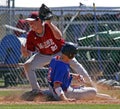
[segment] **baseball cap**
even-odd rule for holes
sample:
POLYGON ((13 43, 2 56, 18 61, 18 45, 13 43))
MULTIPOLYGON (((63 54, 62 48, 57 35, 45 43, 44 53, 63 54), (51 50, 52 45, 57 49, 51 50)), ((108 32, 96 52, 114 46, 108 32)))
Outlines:
POLYGON ((31 12, 31 13, 28 18, 24 19, 28 21, 33 21, 38 19, 39 17, 38 16, 38 12, 31 12))

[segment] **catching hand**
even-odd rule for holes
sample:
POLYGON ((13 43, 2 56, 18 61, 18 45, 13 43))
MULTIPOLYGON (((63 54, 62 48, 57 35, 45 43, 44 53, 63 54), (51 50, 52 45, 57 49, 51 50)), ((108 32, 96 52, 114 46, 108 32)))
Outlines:
POLYGON ((45 4, 41 4, 43 5, 39 8, 39 18, 44 21, 46 20, 50 20, 53 16, 52 12, 45 4))

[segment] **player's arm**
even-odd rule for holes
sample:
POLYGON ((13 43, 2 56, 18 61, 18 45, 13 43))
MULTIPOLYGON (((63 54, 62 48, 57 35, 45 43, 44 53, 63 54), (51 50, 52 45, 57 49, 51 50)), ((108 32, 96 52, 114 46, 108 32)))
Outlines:
POLYGON ((33 43, 33 36, 32 38, 30 32, 27 36, 26 43, 25 43, 23 47, 22 45, 21 51, 23 56, 25 57, 29 57, 30 56, 37 51, 35 45, 33 43))
POLYGON ((95 87, 93 83, 94 82, 86 82, 83 76, 79 74, 71 73, 69 74, 72 75, 73 79, 77 79, 78 81, 86 86, 91 87, 95 87))
POLYGON ((59 96, 62 101, 75 101, 75 99, 70 99, 65 96, 64 91, 63 91, 60 83, 58 82, 54 82, 54 89, 57 95, 59 96))
POLYGON ((73 73, 70 73, 70 76, 71 74, 73 78, 78 80, 79 82, 83 82, 84 84, 85 81, 82 75, 73 73))
POLYGON ((44 4, 43 3, 39 9, 39 18, 44 21, 46 21, 44 23, 48 25, 53 33, 55 38, 59 40, 60 38, 61 40, 62 35, 61 31, 57 28, 58 27, 54 25, 51 21, 51 20, 53 16, 52 12, 49 7, 48 7, 44 4))
POLYGON ((51 29, 53 33, 55 38, 59 40, 60 38, 61 40, 62 35, 61 31, 57 28, 58 27, 54 25, 51 21, 52 20, 46 20, 45 23, 48 24, 48 25, 51 29))
POLYGON ((64 92, 61 87, 61 84, 58 82, 54 82, 54 89, 56 93, 60 98, 61 100, 66 101, 67 101, 67 97, 65 96, 64 92))
POLYGON ((28 50, 27 49, 26 43, 25 46, 21 46, 21 52, 23 57, 28 57, 33 53, 28 50))

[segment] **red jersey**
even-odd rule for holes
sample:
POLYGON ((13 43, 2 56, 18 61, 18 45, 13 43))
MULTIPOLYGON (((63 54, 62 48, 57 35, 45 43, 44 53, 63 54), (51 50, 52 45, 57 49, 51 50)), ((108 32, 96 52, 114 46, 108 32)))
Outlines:
POLYGON ((59 39, 59 40, 55 38, 52 31, 48 25, 46 23, 45 26, 45 32, 43 36, 41 37, 37 36, 35 32, 31 30, 28 35, 27 38, 27 44, 26 42, 27 46, 27 49, 34 52, 35 51, 37 50, 38 51, 42 54, 49 55, 55 54, 56 53, 60 51, 62 47, 65 42, 63 39, 59 39))

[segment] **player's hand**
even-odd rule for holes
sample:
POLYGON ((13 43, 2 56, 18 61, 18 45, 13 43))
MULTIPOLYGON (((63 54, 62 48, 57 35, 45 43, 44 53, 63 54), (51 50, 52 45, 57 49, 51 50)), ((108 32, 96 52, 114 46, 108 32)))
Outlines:
POLYGON ((68 98, 67 98, 62 101, 71 102, 73 102, 77 100, 73 98, 74 99, 68 98))
POLYGON ((62 93, 60 97, 62 101, 71 102, 73 102, 77 100, 73 98, 74 99, 68 98, 63 94, 62 93))
POLYGON ((75 102, 76 100, 77 99, 72 99, 68 98, 68 99, 64 101, 69 102, 75 102))
POLYGON ((85 81, 83 76, 79 74, 77 76, 77 80, 80 82, 84 83, 85 81))
POLYGON ((84 83, 85 81, 83 76, 79 74, 71 73, 73 77, 74 78, 78 80, 80 82, 84 83))
POLYGON ((27 46, 25 45, 24 47, 22 44, 21 49, 21 53, 23 57, 27 57, 31 55, 31 53, 27 50, 27 46))

